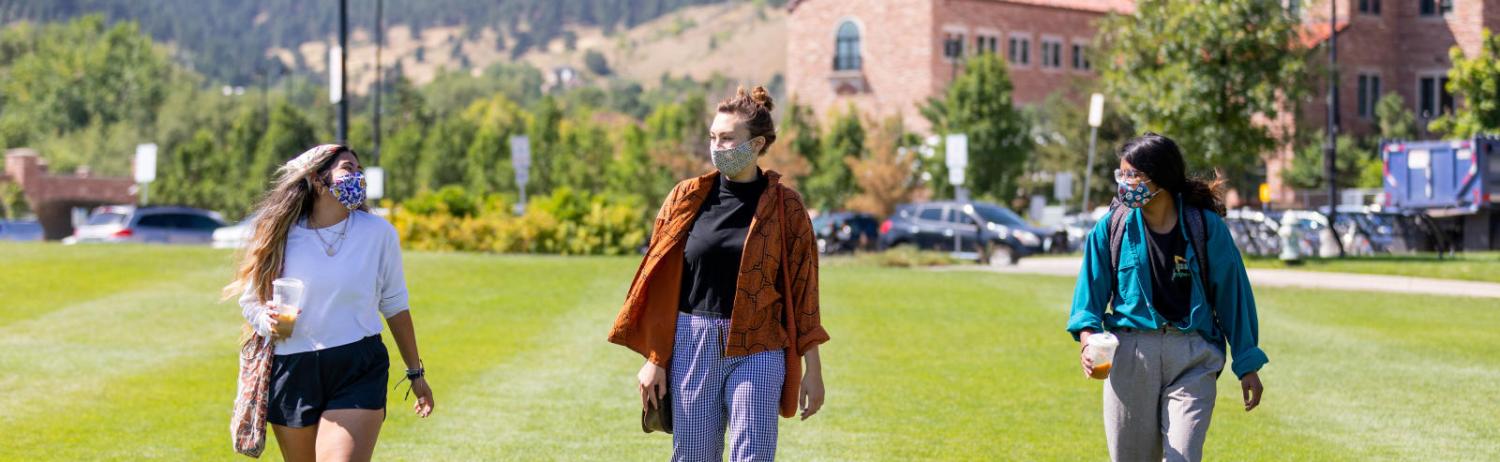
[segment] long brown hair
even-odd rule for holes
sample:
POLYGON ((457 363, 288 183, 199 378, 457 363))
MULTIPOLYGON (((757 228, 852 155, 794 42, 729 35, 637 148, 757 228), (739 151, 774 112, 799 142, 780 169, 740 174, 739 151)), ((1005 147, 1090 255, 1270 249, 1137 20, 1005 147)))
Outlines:
MULTIPOLYGON (((338 156, 346 151, 357 157, 357 153, 345 146, 334 144, 325 144, 310 149, 279 168, 273 186, 257 205, 252 234, 246 247, 239 256, 235 279, 223 288, 222 295, 226 300, 253 289, 261 303, 271 300, 273 281, 279 277, 284 263, 286 243, 289 230, 299 220, 310 214, 318 195, 311 178, 316 177, 325 185, 332 180, 328 176, 338 156)), ((367 205, 362 204, 358 210, 368 210, 367 205)))
POLYGON ((738 116, 748 129, 750 139, 757 137, 763 137, 766 141, 757 154, 764 154, 777 137, 771 114, 774 104, 766 89, 760 85, 748 91, 742 87, 737 88, 736 95, 718 103, 716 112, 738 116))

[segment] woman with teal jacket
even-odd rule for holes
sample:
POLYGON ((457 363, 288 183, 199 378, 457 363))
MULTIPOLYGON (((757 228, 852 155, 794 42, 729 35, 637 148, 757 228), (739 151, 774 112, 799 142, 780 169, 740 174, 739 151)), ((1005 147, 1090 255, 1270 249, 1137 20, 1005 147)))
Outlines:
POLYGON ((1119 343, 1111 364, 1097 372, 1108 373, 1103 392, 1103 417, 1107 444, 1112 461, 1199 461, 1216 399, 1216 381, 1226 362, 1226 352, 1233 355, 1232 371, 1240 379, 1246 412, 1258 406, 1263 389, 1257 373, 1269 360, 1260 347, 1254 299, 1240 255, 1223 220, 1224 206, 1218 185, 1186 177, 1184 159, 1175 142, 1163 136, 1149 133, 1126 142, 1119 151, 1120 167, 1115 173, 1120 195, 1117 202, 1086 238, 1082 268, 1076 285, 1068 329, 1082 345, 1081 364, 1086 376, 1096 372, 1089 353, 1090 336, 1106 331, 1116 336, 1119 343))

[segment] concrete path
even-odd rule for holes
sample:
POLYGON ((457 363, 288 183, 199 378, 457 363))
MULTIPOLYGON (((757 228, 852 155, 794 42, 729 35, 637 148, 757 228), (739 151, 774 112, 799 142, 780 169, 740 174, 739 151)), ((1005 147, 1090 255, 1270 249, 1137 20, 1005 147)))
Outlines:
MULTIPOLYGON (((1374 275, 1275 269, 1248 269, 1248 276, 1254 286, 1312 288, 1358 291, 1377 291, 1382 292, 1492 298, 1500 298, 1500 284, 1492 283, 1382 275, 1374 275)), ((1001 273, 1035 274, 1076 277, 1080 270, 1081 258, 1047 258, 1025 258, 1017 266, 964 266, 945 268, 939 270, 974 271, 985 271, 1001 273)))

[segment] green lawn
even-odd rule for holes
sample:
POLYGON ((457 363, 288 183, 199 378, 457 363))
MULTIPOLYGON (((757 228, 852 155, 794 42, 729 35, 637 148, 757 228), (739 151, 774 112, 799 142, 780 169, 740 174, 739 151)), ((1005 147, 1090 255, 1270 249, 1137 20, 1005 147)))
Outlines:
MULTIPOLYGON (((823 276, 824 320, 834 339, 823 348, 829 401, 822 414, 807 422, 783 420, 780 456, 785 460, 1105 460, 1100 415, 1100 382, 1083 379, 1076 366, 1076 346, 1062 330, 1073 285, 1069 278, 895 269, 830 264, 823 276)), ((244 460, 230 451, 227 425, 234 384, 238 308, 216 295, 229 274, 229 253, 204 249, 122 246, 71 247, 0 243, 0 401, 0 460, 244 460)), ((670 453, 669 436, 640 434, 633 380, 640 358, 603 340, 638 261, 633 258, 554 258, 412 253, 406 261, 417 328, 439 407, 431 419, 417 420, 396 392, 377 454, 379 460, 664 460, 670 453)), ((1500 421, 1494 399, 1500 378, 1500 336, 1484 334, 1500 323, 1500 305, 1492 300, 1269 289, 1260 291, 1263 345, 1273 360, 1262 375, 1268 391, 1262 408, 1248 414, 1240 410, 1237 384, 1226 373, 1207 451, 1213 460, 1479 460, 1500 452, 1500 421)), ((280 460, 273 445, 266 458, 280 460)))
POLYGON ((1246 266, 1253 268, 1288 269, 1334 272, 1391 275, 1490 282, 1500 282, 1500 252, 1467 252, 1452 256, 1439 257, 1435 254, 1393 255, 1362 257, 1353 257, 1342 259, 1307 259, 1303 264, 1290 266, 1275 258, 1257 258, 1247 259, 1246 266))

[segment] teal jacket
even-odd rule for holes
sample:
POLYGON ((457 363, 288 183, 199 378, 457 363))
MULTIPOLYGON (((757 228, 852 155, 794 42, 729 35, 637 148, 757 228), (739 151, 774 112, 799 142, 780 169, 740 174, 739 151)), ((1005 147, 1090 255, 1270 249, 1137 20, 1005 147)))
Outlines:
MULTIPOLYGON (((1121 244, 1117 277, 1112 274, 1107 215, 1097 223, 1086 239, 1083 263, 1076 285, 1067 329, 1077 341, 1080 330, 1091 329, 1096 332, 1125 328, 1153 330, 1170 324, 1152 306, 1150 271, 1146 247, 1144 218, 1140 210, 1124 209, 1129 214, 1121 244)), ((1259 370, 1269 359, 1259 347, 1258 322, 1254 298, 1240 254, 1222 218, 1214 213, 1204 213, 1210 267, 1208 282, 1213 285, 1214 300, 1208 300, 1202 282, 1195 246, 1187 245, 1188 266, 1193 273, 1190 312, 1183 325, 1170 326, 1184 331, 1197 332, 1222 351, 1227 347, 1233 358, 1231 369, 1238 378, 1259 370)), ((1189 238, 1182 217, 1183 207, 1178 207, 1179 219, 1177 229, 1185 241, 1189 238)))

